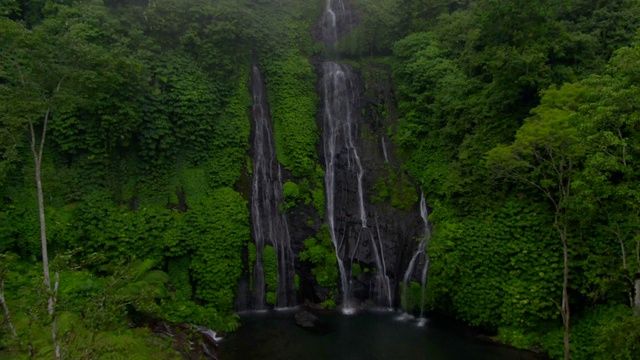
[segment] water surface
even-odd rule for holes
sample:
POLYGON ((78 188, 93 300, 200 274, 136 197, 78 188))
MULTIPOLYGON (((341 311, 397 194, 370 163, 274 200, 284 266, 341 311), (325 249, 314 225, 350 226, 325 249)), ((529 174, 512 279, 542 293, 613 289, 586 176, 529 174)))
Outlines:
POLYGON ((421 327, 416 319, 401 319, 400 313, 382 311, 380 312, 360 312, 354 315, 343 315, 338 312, 323 312, 315 313, 320 319, 316 328, 309 330, 296 326, 294 318, 295 312, 269 312, 260 314, 252 313, 241 317, 241 326, 236 333, 230 334, 220 342, 219 356, 220 360, 382 360, 436 360, 453 359, 468 360, 472 359, 483 360, 531 360, 536 359, 533 353, 518 350, 479 341, 461 331, 460 326, 452 326, 449 321, 441 319, 427 319, 421 327))

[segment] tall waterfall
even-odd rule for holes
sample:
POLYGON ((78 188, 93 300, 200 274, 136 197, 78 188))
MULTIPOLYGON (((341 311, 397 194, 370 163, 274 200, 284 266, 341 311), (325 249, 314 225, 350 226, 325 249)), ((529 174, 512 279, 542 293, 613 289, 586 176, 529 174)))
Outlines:
POLYGON ((276 157, 272 125, 267 103, 265 87, 258 67, 253 65, 251 82, 253 101, 252 112, 253 134, 253 171, 251 205, 252 227, 256 250, 256 257, 253 274, 253 284, 254 308, 258 310, 266 308, 266 299, 265 292, 266 288, 263 261, 263 252, 266 245, 272 245, 276 251, 277 259, 277 272, 276 307, 289 307, 295 305, 296 297, 294 281, 294 258, 291 246, 286 216, 281 210, 283 205, 281 169, 276 157))
POLYGON ((340 255, 341 251, 345 245, 342 238, 338 238, 336 227, 335 211, 336 189, 336 168, 338 155, 346 152, 349 172, 355 172, 358 183, 358 204, 362 228, 367 228, 367 221, 364 206, 364 198, 362 186, 363 169, 360 160, 354 141, 356 125, 353 121, 348 85, 352 75, 347 68, 335 62, 324 62, 323 67, 324 76, 322 80, 324 90, 323 99, 323 133, 325 168, 326 203, 327 209, 326 213, 330 234, 335 250, 340 273, 343 299, 343 312, 352 312, 352 305, 349 298, 349 282, 344 263, 340 255))
MULTIPOLYGON (((350 269, 345 266, 344 259, 348 258, 348 252, 353 251, 349 264, 353 264, 353 255, 357 250, 359 244, 370 240, 371 256, 376 265, 375 282, 375 300, 377 305, 389 307, 393 306, 392 291, 386 268, 384 248, 379 227, 371 228, 368 221, 365 200, 364 177, 365 173, 359 150, 359 114, 361 109, 357 107, 357 98, 356 75, 349 66, 333 61, 324 61, 321 66, 322 113, 327 219, 331 238, 335 249, 340 275, 343 312, 348 313, 354 312, 351 298, 350 269), (359 220, 359 228, 352 223, 348 225, 342 221, 350 221, 341 217, 341 223, 337 224, 336 207, 354 209, 359 220), (350 233, 347 226, 355 226, 358 238, 354 249, 350 249, 350 233), (336 178, 354 190, 337 189, 336 178)), ((325 11, 321 20, 322 39, 330 54, 335 51, 335 45, 341 34, 353 26, 348 5, 342 0, 327 0, 325 11)))
MULTIPOLYGON (((350 300, 349 277, 342 258, 340 254, 346 250, 346 245, 344 237, 338 238, 335 213, 336 205, 336 174, 338 157, 346 156, 348 174, 355 174, 357 185, 357 192, 359 216, 362 228, 367 228, 367 220, 364 202, 364 195, 362 181, 364 172, 356 146, 357 125, 354 120, 353 111, 351 97, 354 85, 352 80, 353 76, 348 67, 336 62, 328 61, 322 64, 323 112, 323 138, 325 169, 326 213, 330 234, 336 254, 340 275, 341 287, 343 299, 342 304, 344 313, 353 313, 353 307, 350 300)), ((327 0, 326 7, 321 23, 322 29, 322 39, 328 49, 332 50, 338 38, 338 28, 340 19, 344 17, 347 10, 343 0, 327 0)))

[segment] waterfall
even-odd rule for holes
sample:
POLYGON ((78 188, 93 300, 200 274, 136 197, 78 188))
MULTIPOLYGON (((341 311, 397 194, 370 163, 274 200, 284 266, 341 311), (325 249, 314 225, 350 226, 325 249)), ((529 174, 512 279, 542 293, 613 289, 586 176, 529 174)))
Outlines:
POLYGON ((340 273, 343 299, 343 312, 352 312, 352 306, 349 300, 349 284, 347 274, 340 253, 344 240, 338 238, 335 221, 336 167, 338 154, 346 149, 347 153, 348 170, 352 171, 354 167, 357 173, 358 185, 358 196, 361 224, 363 228, 367 228, 366 214, 364 208, 364 199, 362 185, 363 170, 357 150, 354 143, 352 112, 347 84, 350 77, 346 68, 335 62, 324 62, 323 67, 323 86, 324 90, 323 133, 325 167, 326 213, 330 234, 335 250, 340 273))
POLYGON ((283 205, 281 169, 276 157, 272 126, 265 94, 265 86, 258 67, 253 65, 252 74, 252 89, 253 101, 252 112, 253 134, 253 171, 251 203, 252 228, 256 251, 256 257, 253 275, 254 308, 260 310, 265 308, 266 298, 265 291, 266 287, 263 260, 263 250, 267 244, 273 246, 276 251, 277 259, 277 270, 276 307, 289 307, 295 305, 294 267, 294 260, 287 223, 286 216, 281 210, 283 205))
MULTIPOLYGON (((379 255, 379 260, 376 260, 377 264, 377 268, 379 269, 378 276, 378 280, 380 284, 380 293, 378 303, 381 304, 382 294, 386 295, 386 303, 390 310, 393 306, 393 302, 391 293, 391 289, 390 280, 386 272, 386 265, 384 253, 384 249, 382 241, 382 237, 379 228, 379 227, 376 215, 376 227, 380 249, 379 255)), ((378 258, 378 252, 374 244, 374 248, 376 253, 376 259, 378 258)), ((375 245, 375 243, 372 236, 372 241, 375 245)))
POLYGON ((321 20, 322 40, 325 44, 325 45, 329 50, 333 50, 335 44, 338 40, 340 35, 338 30, 347 30, 355 25, 350 23, 350 13, 347 6, 345 4, 344 0, 327 0, 325 11, 321 20))
POLYGON ((384 158, 386 163, 389 163, 388 155, 387 150, 386 144, 384 136, 382 136, 381 139, 381 143, 383 151, 384 158))
POLYGON ((424 196, 424 192, 421 192, 420 207, 420 215, 424 224, 423 240, 419 244, 410 261, 403 278, 404 288, 402 292, 402 298, 405 302, 409 299, 408 294, 411 278, 413 275, 416 262, 421 254, 425 257, 420 279, 421 281, 421 293, 420 316, 421 318, 423 316, 428 272, 430 260, 427 253, 426 248, 427 245, 431 236, 431 229, 428 220, 428 210, 426 204, 426 200, 424 196))
MULTIPOLYGON (((338 157, 347 156, 347 170, 349 174, 356 173, 359 217, 363 229, 367 228, 367 220, 364 202, 363 178, 364 172, 355 142, 355 134, 357 127, 354 120, 350 94, 353 92, 353 75, 347 67, 335 62, 327 61, 322 64, 323 112, 323 140, 325 167, 326 215, 331 237, 334 247, 341 279, 342 300, 343 313, 353 313, 353 307, 350 301, 350 285, 347 272, 340 254, 342 249, 346 251, 346 245, 344 239, 339 239, 337 234, 335 214, 336 190, 336 170, 338 157)), ((349 14, 343 0, 327 0, 326 7, 321 23, 322 29, 322 39, 328 49, 333 50, 338 39, 339 24, 349 14)))

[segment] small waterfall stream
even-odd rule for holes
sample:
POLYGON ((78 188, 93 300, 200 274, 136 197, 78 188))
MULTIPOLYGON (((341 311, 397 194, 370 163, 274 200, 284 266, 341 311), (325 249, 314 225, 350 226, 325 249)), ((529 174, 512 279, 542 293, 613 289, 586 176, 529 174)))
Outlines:
POLYGON ((253 274, 253 285, 254 309, 261 310, 266 308, 266 289, 263 253, 265 246, 270 245, 276 250, 277 262, 277 282, 275 307, 279 308, 295 306, 296 298, 294 280, 294 257, 291 247, 289 231, 285 214, 281 210, 283 205, 281 168, 276 158, 272 124, 268 109, 264 82, 257 66, 253 66, 252 71, 251 84, 253 100, 252 112, 253 134, 253 171, 251 205, 252 227, 253 235, 256 248, 256 257, 253 274))
POLYGON ((431 234, 431 227, 428 221, 428 210, 426 204, 426 200, 423 192, 421 192, 420 205, 420 215, 424 224, 423 240, 419 244, 410 261, 406 271, 403 277, 403 281, 404 285, 402 293, 402 299, 408 302, 409 296, 410 281, 413 275, 416 264, 420 255, 424 255, 424 261, 422 268, 420 280, 421 288, 420 319, 422 318, 424 313, 424 307, 426 292, 427 278, 430 261, 426 250, 431 234))
POLYGON ((381 138, 381 143, 383 151, 383 155, 384 155, 385 162, 389 163, 389 161, 387 149, 385 139, 383 135, 381 138))

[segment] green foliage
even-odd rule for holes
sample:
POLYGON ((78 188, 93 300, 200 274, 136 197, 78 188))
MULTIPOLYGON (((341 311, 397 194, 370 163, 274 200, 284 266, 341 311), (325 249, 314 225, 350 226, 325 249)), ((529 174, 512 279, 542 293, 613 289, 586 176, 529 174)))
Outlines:
POLYGON ((441 218, 438 212, 432 213, 432 219, 438 226, 428 248, 431 260, 427 295, 430 301, 434 301, 441 306, 450 305, 462 319, 472 324, 492 328, 504 325, 533 326, 543 320, 558 318, 557 307, 551 299, 557 298, 562 280, 562 263, 560 245, 557 236, 549 226, 549 219, 544 206, 521 202, 516 199, 508 199, 497 208, 460 219, 441 218))
POLYGON ((233 302, 235 295, 235 288, 242 271, 241 258, 242 249, 250 239, 249 216, 245 200, 236 192, 229 188, 215 189, 210 197, 197 204, 192 204, 190 209, 186 216, 186 237, 193 251, 191 266, 193 279, 196 284, 196 296, 223 312, 230 311, 233 307, 233 302))
POLYGON ((358 263, 354 263, 351 267, 351 276, 355 278, 357 280, 362 272, 362 270, 359 264, 358 263))
MULTIPOLYGON (((583 346, 594 347, 595 359, 619 359, 630 360, 637 356, 640 352, 640 348, 639 344, 640 334, 639 328, 640 320, 637 316, 631 316, 631 310, 625 307, 619 306, 606 312, 602 311, 600 314, 599 325, 598 323, 594 344, 592 338, 588 337, 583 346), (603 313, 607 315, 600 315, 603 313)), ((588 336, 593 333, 593 328, 585 325, 582 330, 584 334, 588 336)), ((590 355, 588 352, 584 355, 590 355)))
POLYGON ((177 246, 181 239, 174 229, 177 214, 164 208, 153 207, 140 209, 133 212, 124 208, 114 206, 111 200, 105 192, 97 191, 85 197, 84 202, 77 208, 80 224, 77 234, 73 237, 66 238, 68 246, 72 248, 82 248, 85 253, 100 252, 107 254, 105 261, 121 258, 128 258, 132 257, 161 259, 166 246, 178 255, 182 252, 177 246))
POLYGON ((237 83, 230 101, 223 114, 214 126, 214 136, 210 159, 207 165, 210 186, 213 188, 224 186, 232 187, 238 180, 244 163, 246 153, 249 148, 249 134, 251 128, 249 118, 249 111, 251 104, 251 97, 247 90, 248 76, 248 71, 237 83))
POLYGON ((385 201, 390 201, 391 206, 404 210, 409 210, 418 202, 419 198, 415 186, 410 182, 409 178, 404 171, 395 171, 387 164, 386 169, 387 174, 379 178, 378 179, 373 188, 374 193, 371 197, 371 202, 373 203, 385 201))
MULTIPOLYGON (((581 334, 600 326, 581 318, 597 304, 625 302, 623 294, 633 292, 627 279, 637 276, 637 263, 628 256, 638 230, 637 207, 627 200, 637 198, 638 173, 629 161, 636 156, 638 107, 627 99, 637 98, 637 62, 637 43, 617 51, 609 65, 605 66, 615 49, 629 44, 638 31, 638 2, 595 3, 581 0, 562 3, 484 0, 471 2, 440 0, 412 0, 404 3, 413 32, 394 44, 394 80, 398 90, 400 121, 395 138, 407 159, 404 167, 424 189, 436 229, 430 247, 431 266, 428 302, 471 323, 500 331, 501 339, 521 347, 544 346, 554 356, 561 356, 562 335, 554 302, 559 303, 561 279, 560 247, 550 225, 566 226, 570 250, 570 283, 572 318, 580 320, 573 326, 576 358, 595 358, 595 353, 583 349, 586 344, 598 344, 598 339, 583 340, 581 334), (492 182, 491 169, 520 183, 512 184, 492 182), (548 215, 556 210, 557 218, 548 215)), ((377 199, 390 199, 391 189, 381 181, 376 185, 377 199)))
POLYGON ((408 312, 412 312, 416 313, 420 312, 421 308, 422 296, 422 287, 420 283, 412 281, 407 285, 403 283, 400 284, 400 294, 402 294, 401 301, 401 307, 403 311, 408 312))
POLYGON ((189 258, 185 256, 168 259, 167 264, 169 279, 172 286, 175 290, 175 297, 179 299, 191 299, 192 289, 189 276, 189 258))
MULTIPOLYGON (((291 181, 286 181, 283 186, 283 195, 285 202, 285 209, 289 209, 295 206, 300 199, 301 193, 300 195, 300 190, 297 184, 291 181)), ((308 187, 308 181, 307 184, 308 187)))
POLYGON ((225 315, 220 313, 214 308, 210 306, 204 306, 198 305, 192 301, 177 298, 173 298, 163 302, 161 317, 166 321, 178 323, 183 322, 208 327, 217 331, 231 332, 236 330, 239 324, 239 317, 235 314, 229 314, 225 315))
POLYGON ((130 358, 142 358, 150 353, 160 356, 176 355, 169 349, 169 343, 160 342, 152 337, 147 329, 125 329, 125 324, 131 320, 131 316, 142 314, 158 314, 160 310, 157 303, 167 296, 165 285, 168 279, 165 273, 153 269, 155 262, 150 260, 119 263, 114 262, 101 268, 102 276, 98 276, 83 268, 94 261, 88 257, 86 265, 79 261, 78 255, 57 255, 51 266, 59 275, 58 293, 53 317, 47 316, 46 305, 48 294, 42 289, 41 265, 22 262, 13 263, 4 281, 7 287, 6 300, 19 335, 16 343, 4 343, 10 347, 2 349, 12 355, 27 354, 27 343, 37 357, 51 357, 53 349, 50 336, 50 322, 55 321, 55 329, 62 351, 70 357, 78 358, 82 356, 100 357, 109 356, 115 351, 130 358))
POLYGON ((316 149, 319 139, 318 130, 315 118, 318 100, 315 90, 316 79, 311 64, 305 58, 294 52, 288 52, 283 57, 267 62, 265 70, 266 74, 269 103, 274 123, 276 150, 278 160, 297 177, 305 177, 314 180, 315 170, 317 158, 316 149))
MULTIPOLYGON (((637 329, 638 318, 633 316, 630 308, 622 305, 614 305, 612 306, 598 306, 577 318, 572 328, 572 358, 579 359, 633 359, 638 352, 637 340, 640 335, 637 329)), ((529 349, 536 347, 543 347, 552 358, 561 358, 563 354, 563 345, 561 339, 561 328, 545 325, 539 328, 526 328, 510 327, 500 328, 498 335, 499 340, 512 344, 518 348, 529 349)))
MULTIPOLYGON (((293 177, 283 188, 286 209, 312 205, 322 220, 325 204, 322 167, 318 165, 317 79, 312 66, 321 52, 308 33, 325 7, 321 1, 235 1, 155 0, 152 5, 126 1, 24 2, 1 0, 0 11, 0 251, 11 251, 34 263, 40 256, 32 163, 28 147, 28 122, 38 125, 50 109, 43 170, 49 242, 52 255, 78 248, 78 260, 100 251, 104 256, 75 272, 60 266, 59 332, 69 357, 171 358, 167 344, 140 330, 125 329, 131 316, 156 316, 206 325, 221 330, 234 330, 238 319, 229 315, 242 265, 242 251, 247 245, 250 265, 255 261, 255 247, 249 243, 249 218, 244 196, 246 175, 251 169, 248 151, 250 95, 247 88, 250 58, 257 59, 265 74, 279 160, 293 177), (149 267, 151 263, 166 264, 169 277, 149 267)), ((553 222, 541 193, 517 184, 496 184, 489 172, 498 168, 521 171, 550 195, 556 194, 552 162, 531 168, 536 156, 550 149, 572 161, 571 196, 562 206, 570 230, 574 357, 579 358, 633 358, 637 353, 637 321, 624 306, 640 268, 635 251, 640 226, 638 153, 639 90, 637 29, 640 17, 640 4, 636 1, 412 0, 360 0, 353 2, 358 23, 337 45, 349 57, 390 53, 400 121, 386 132, 398 142, 406 171, 425 190, 436 229, 429 249, 431 260, 428 305, 498 332, 501 339, 522 347, 542 346, 556 357, 562 345, 554 301, 559 301, 560 251, 549 225, 553 222)), ((36 357, 52 357, 45 298, 37 265, 19 261, 7 275, 6 293, 22 338, 34 345, 36 357)), ((315 238, 308 239, 299 259, 310 262, 318 284, 334 289, 324 306, 331 307, 338 277, 335 254, 325 226, 315 238)), ((395 208, 410 209, 418 197, 405 172, 392 168, 375 185, 372 201, 389 201, 395 208)), ((372 118, 385 121, 394 108, 384 101, 372 118)), ((11 357, 27 350, 3 339, 11 357)), ((371 96, 370 75, 365 65, 366 96, 371 96)), ((416 305, 417 285, 412 282, 410 292, 416 305)), ((352 276, 362 270, 355 263, 352 276)))
POLYGON ((312 273, 315 277, 317 284, 324 287, 333 288, 337 286, 338 275, 337 260, 327 226, 325 224, 322 229, 315 237, 304 240, 305 250, 299 253, 300 260, 307 261, 313 264, 312 273))
POLYGON ((266 300, 267 304, 275 305, 276 299, 276 294, 278 282, 278 263, 277 254, 275 248, 269 245, 266 245, 262 253, 262 257, 264 273, 264 279, 267 291, 266 296, 266 300))
POLYGON ((402 10, 403 2, 395 0, 360 0, 356 2, 355 10, 361 20, 358 25, 339 41, 337 46, 338 52, 353 56, 357 56, 389 53, 394 42, 404 36, 407 28, 404 26, 405 14, 402 10))
MULTIPOLYGON (((210 190, 207 182, 206 169, 194 168, 192 169, 183 169, 179 175, 181 177, 180 181, 182 185, 182 189, 184 193, 185 200, 187 204, 192 204, 197 203, 203 199, 206 198, 210 190)), ((172 201, 173 204, 177 204, 179 201, 172 201)))
POLYGON ((328 309, 334 309, 336 306, 335 300, 334 299, 330 299, 323 301, 322 304, 321 304, 323 308, 328 309))

